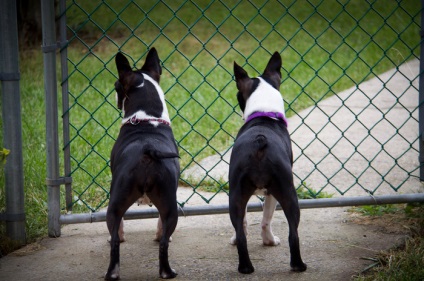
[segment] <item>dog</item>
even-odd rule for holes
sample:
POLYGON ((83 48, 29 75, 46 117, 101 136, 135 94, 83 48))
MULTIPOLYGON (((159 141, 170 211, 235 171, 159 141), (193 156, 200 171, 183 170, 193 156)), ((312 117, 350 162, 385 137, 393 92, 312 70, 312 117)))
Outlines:
POLYGON ((127 58, 120 52, 114 57, 119 77, 114 86, 117 94, 117 107, 124 113, 119 134, 112 150, 110 163, 112 174, 109 203, 106 216, 107 226, 111 236, 110 241, 111 250, 110 255, 110 263, 104 279, 109 280, 115 280, 120 278, 120 242, 124 241, 123 232, 123 216, 127 210, 136 200, 154 204, 159 211, 158 230, 156 237, 160 244, 159 249, 159 273, 161 278, 173 278, 178 274, 169 266, 168 255, 169 240, 176 227, 178 219, 177 199, 176 195, 180 170, 178 149, 173 134, 163 92, 159 85, 160 77, 162 70, 156 49, 152 48, 148 53, 143 67, 139 70, 133 71, 127 58))
POLYGON ((298 227, 300 219, 300 213, 297 195, 294 185, 292 172, 293 158, 289 133, 287 129, 283 99, 279 91, 281 79, 281 71, 282 61, 279 53, 275 52, 269 61, 262 75, 256 78, 250 78, 244 69, 234 62, 234 73, 238 91, 237 98, 245 123, 237 134, 230 159, 229 176, 229 209, 231 222, 235 229, 235 234, 229 243, 237 245, 239 260, 238 272, 246 274, 254 273, 254 268, 249 257, 246 236, 247 232, 246 207, 251 196, 255 194, 265 195, 265 199, 262 223, 261 222, 263 245, 274 246, 280 244, 279 238, 273 235, 271 228, 271 221, 278 200, 285 213, 289 227, 289 242, 291 258, 290 264, 293 271, 305 271, 308 267, 302 260, 299 246, 298 227))

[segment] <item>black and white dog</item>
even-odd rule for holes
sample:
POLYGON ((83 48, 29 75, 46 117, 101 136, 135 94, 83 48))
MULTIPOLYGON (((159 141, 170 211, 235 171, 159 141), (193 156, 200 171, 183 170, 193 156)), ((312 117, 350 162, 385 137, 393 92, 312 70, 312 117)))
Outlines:
POLYGON ((133 71, 127 59, 122 53, 118 53, 115 58, 119 78, 115 84, 118 108, 123 111, 123 118, 120 132, 111 154, 111 163, 112 179, 110 193, 110 200, 107 212, 107 226, 111 236, 111 246, 110 263, 105 279, 114 280, 119 278, 120 256, 120 242, 124 240, 123 233, 123 216, 129 207, 139 198, 145 203, 153 203, 159 211, 158 229, 156 238, 160 243, 159 253, 160 277, 165 278, 172 278, 176 276, 176 272, 170 267, 168 260, 168 250, 169 240, 177 225, 178 215, 176 194, 180 169, 178 158, 178 151, 171 127, 163 92, 159 85, 160 76, 162 71, 157 51, 153 47, 147 55, 145 63, 140 70, 133 71))
POLYGON ((237 97, 245 122, 237 135, 231 155, 229 173, 229 207, 231 221, 235 229, 235 235, 231 240, 231 244, 237 244, 239 259, 238 271, 247 274, 252 273, 254 269, 248 254, 246 235, 246 208, 248 201, 253 194, 261 194, 265 195, 261 235, 264 245, 274 246, 280 244, 279 238, 273 235, 271 228, 271 221, 278 200, 285 213, 289 227, 289 242, 291 257, 290 265, 294 271, 304 271, 307 267, 302 260, 299 247, 298 228, 300 217, 297 194, 293 182, 292 168, 293 160, 290 137, 287 128, 283 99, 279 91, 281 76, 280 70, 282 65, 281 57, 278 52, 275 52, 268 63, 263 74, 256 78, 250 78, 244 69, 234 62, 234 73, 238 91, 237 97))

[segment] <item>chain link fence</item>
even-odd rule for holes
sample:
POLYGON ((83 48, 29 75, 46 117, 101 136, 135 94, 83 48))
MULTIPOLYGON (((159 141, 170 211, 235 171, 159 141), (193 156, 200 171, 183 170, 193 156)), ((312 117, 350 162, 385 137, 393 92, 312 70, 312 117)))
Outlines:
POLYGON ((181 172, 180 185, 190 191, 185 198, 179 198, 179 204, 183 206, 194 197, 199 197, 209 204, 217 193, 228 191, 226 169, 234 138, 242 123, 232 71, 233 61, 243 66, 251 76, 260 75, 271 54, 276 50, 282 54, 283 62, 281 92, 284 97, 295 156, 294 169, 296 185, 308 189, 314 197, 322 192, 352 196, 376 193, 385 189, 397 191, 417 179, 419 168, 418 155, 418 59, 420 48, 420 10, 416 1, 294 1, 129 1, 88 1, 68 0, 59 20, 66 22, 68 74, 62 83, 67 85, 64 100, 69 98, 69 106, 64 110, 65 129, 69 129, 69 139, 65 136, 64 149, 71 153, 65 159, 70 168, 65 177, 72 177, 72 188, 67 191, 66 207, 76 212, 96 211, 107 205, 110 180, 109 155, 119 129, 121 116, 115 104, 114 82, 118 79, 113 56, 119 51, 124 52, 136 68, 141 66, 149 48, 156 46, 163 66, 161 85, 165 93, 174 132, 181 155, 181 172), (404 161, 412 154, 417 162, 404 161), (378 113, 376 118, 369 116, 370 111, 378 113))

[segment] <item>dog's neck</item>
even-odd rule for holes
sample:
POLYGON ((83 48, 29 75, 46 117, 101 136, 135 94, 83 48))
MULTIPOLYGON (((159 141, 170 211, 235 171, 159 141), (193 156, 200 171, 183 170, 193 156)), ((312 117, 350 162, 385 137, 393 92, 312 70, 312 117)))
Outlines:
POLYGON ((151 124, 156 127, 160 124, 165 124, 169 126, 171 125, 171 123, 165 100, 163 91, 157 82, 148 75, 143 73, 144 79, 152 83, 155 88, 162 103, 163 110, 160 117, 157 117, 149 115, 143 110, 139 110, 133 114, 129 116, 122 119, 121 126, 128 124, 136 125, 140 123, 147 122, 151 124))
POLYGON ((256 112, 250 115, 249 115, 245 122, 246 123, 247 123, 253 119, 261 117, 266 117, 274 119, 283 121, 286 127, 288 126, 288 122, 284 114, 283 114, 279 112, 256 112))
POLYGON ((284 101, 280 92, 268 83, 261 77, 256 77, 259 79, 259 83, 257 87, 253 93, 249 97, 246 102, 246 106, 244 110, 243 119, 246 120, 250 117, 249 116, 257 112, 265 112, 281 114, 285 117, 284 101))

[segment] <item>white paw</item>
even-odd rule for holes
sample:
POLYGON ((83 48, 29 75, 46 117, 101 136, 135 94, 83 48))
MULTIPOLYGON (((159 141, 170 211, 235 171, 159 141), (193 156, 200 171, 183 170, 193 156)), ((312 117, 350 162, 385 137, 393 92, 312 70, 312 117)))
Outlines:
POLYGON ((276 246, 280 244, 280 240, 279 237, 275 236, 271 233, 271 235, 264 235, 262 236, 263 240, 263 244, 266 246, 276 246))
POLYGON ((171 268, 171 272, 170 273, 162 272, 160 273, 160 277, 163 279, 169 279, 173 278, 177 276, 177 274, 175 270, 171 268))
POLYGON ((118 280, 120 277, 120 269, 118 264, 116 264, 114 269, 109 273, 111 274, 106 273, 105 278, 107 280, 118 280))

